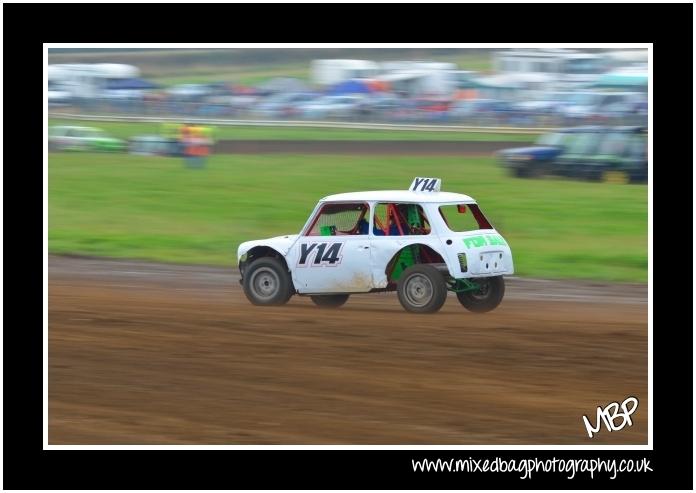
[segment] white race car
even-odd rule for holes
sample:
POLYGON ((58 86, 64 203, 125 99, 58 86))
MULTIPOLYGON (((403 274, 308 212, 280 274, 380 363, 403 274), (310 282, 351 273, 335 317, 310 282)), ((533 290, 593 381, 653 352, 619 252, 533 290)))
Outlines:
POLYGON ((371 191, 331 195, 320 200, 300 233, 241 243, 238 250, 238 261, 243 289, 249 301, 255 305, 283 305, 294 295, 309 295, 315 304, 321 307, 338 307, 344 304, 352 293, 396 291, 403 307, 409 312, 430 313, 438 311, 446 300, 448 291, 453 291, 462 305, 472 312, 486 312, 498 307, 506 291, 503 276, 514 274, 513 261, 509 245, 485 217, 474 199, 466 195, 440 191, 441 180, 437 178, 415 178, 408 191, 371 191))

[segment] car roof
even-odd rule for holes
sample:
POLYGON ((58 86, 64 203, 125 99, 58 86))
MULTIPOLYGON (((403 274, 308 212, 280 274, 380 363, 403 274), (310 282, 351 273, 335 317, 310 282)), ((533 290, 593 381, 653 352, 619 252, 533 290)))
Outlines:
POLYGON ((343 202, 350 201, 367 202, 418 203, 474 203, 476 202, 472 197, 462 194, 446 192, 414 192, 407 190, 383 190, 381 191, 368 191, 345 193, 330 195, 322 198, 320 202, 343 202))

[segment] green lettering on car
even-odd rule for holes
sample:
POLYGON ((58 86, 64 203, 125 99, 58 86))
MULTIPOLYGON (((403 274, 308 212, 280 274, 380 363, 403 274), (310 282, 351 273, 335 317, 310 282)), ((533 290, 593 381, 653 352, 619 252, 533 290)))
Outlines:
POLYGON ((482 236, 473 236, 475 237, 464 238, 463 241, 466 247, 466 248, 477 247, 485 246, 486 244, 486 239, 482 236))
POLYGON ((507 244, 503 238, 501 236, 497 235, 488 235, 486 236, 489 245, 499 245, 506 246, 507 244))

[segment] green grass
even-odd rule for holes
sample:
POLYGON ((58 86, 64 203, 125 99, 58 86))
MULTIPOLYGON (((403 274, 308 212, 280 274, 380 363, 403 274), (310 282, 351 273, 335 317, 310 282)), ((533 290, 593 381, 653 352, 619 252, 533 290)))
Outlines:
MULTIPOLYGON (((236 126, 218 126, 215 130, 215 140, 270 140, 274 139, 285 140, 408 140, 431 141, 496 141, 529 142, 536 140, 537 135, 438 131, 380 130, 334 129, 303 127, 272 127, 236 126)), ((162 129, 161 124, 157 123, 109 122, 78 120, 50 119, 49 125, 65 125, 88 126, 101 128, 113 136, 125 139, 138 135, 151 134, 159 134, 162 129)))
POLYGON ((548 180, 524 180, 509 178, 491 158, 260 155, 244 156, 229 155, 212 157, 206 169, 186 169, 179 159, 122 155, 51 153, 49 157, 49 246, 50 252, 138 258, 172 262, 234 265, 237 245, 242 241, 298 232, 319 198, 333 193, 374 189, 406 189, 414 176, 437 176, 443 178, 443 189, 472 195, 512 247, 517 275, 553 278, 577 278, 647 282, 647 186, 548 180))

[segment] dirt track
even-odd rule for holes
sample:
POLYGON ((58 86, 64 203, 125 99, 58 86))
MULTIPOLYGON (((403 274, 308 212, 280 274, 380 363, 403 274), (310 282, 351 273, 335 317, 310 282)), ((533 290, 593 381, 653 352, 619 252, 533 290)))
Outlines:
POLYGON ((439 314, 421 317, 403 312, 394 294, 356 295, 339 311, 318 310, 307 298, 293 298, 287 306, 273 309, 250 306, 239 287, 236 270, 74 258, 49 257, 49 444, 647 444, 647 287, 640 285, 613 285, 509 279, 504 304, 486 316, 468 313, 451 297, 439 314), (611 433, 604 428, 590 441, 581 422, 583 413, 594 418, 595 409, 631 395, 641 400, 631 427, 611 433))
POLYGON ((281 153, 308 154, 403 155, 448 155, 471 156, 489 156, 495 152, 504 149, 529 145, 523 142, 467 141, 378 141, 318 140, 224 140, 216 143, 213 152, 217 154, 258 154, 281 153))

